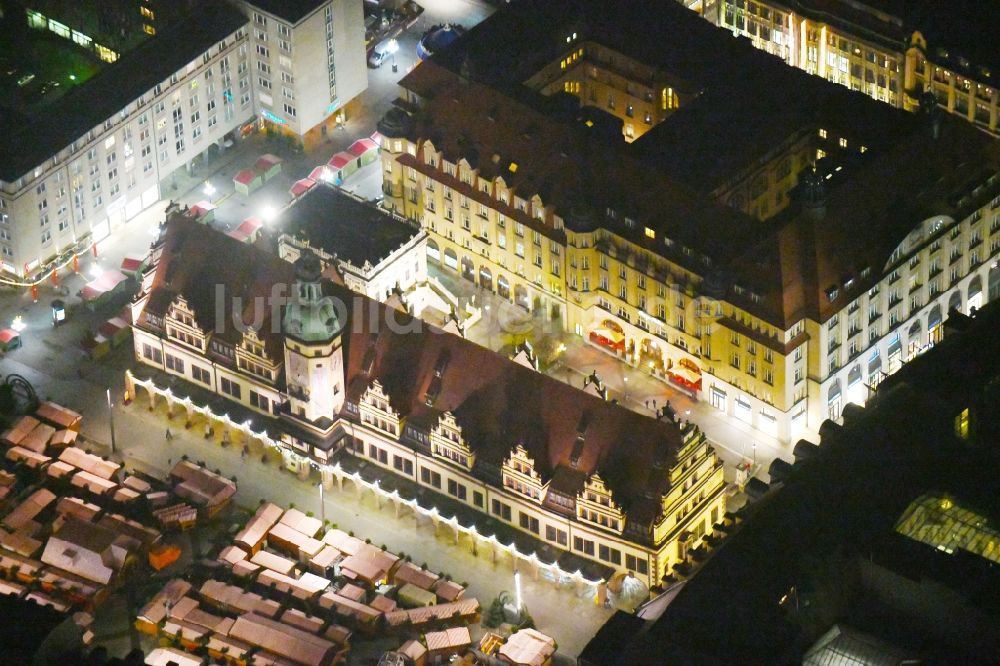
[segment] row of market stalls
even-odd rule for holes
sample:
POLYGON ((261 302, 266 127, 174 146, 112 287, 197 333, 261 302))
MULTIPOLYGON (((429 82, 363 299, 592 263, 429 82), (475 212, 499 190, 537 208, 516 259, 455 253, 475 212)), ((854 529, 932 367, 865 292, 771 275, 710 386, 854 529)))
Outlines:
POLYGON ((281 173, 283 160, 272 154, 264 154, 257 160, 252 168, 240 170, 234 177, 234 189, 238 193, 248 196, 272 178, 281 173))
POLYGON ((336 154, 324 165, 319 165, 312 170, 308 177, 297 180, 292 186, 289 191, 293 199, 301 197, 315 186, 319 181, 341 185, 345 179, 363 167, 368 165, 377 160, 379 146, 377 141, 378 137, 377 133, 370 138, 363 138, 356 141, 347 149, 336 154))

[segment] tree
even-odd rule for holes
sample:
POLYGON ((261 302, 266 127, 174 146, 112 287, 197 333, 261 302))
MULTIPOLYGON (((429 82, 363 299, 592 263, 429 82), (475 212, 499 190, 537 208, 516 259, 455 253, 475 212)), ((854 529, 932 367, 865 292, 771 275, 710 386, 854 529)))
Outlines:
POLYGON ((505 604, 509 601, 509 594, 506 592, 501 592, 493 601, 483 618, 482 622, 485 626, 494 628, 499 626, 504 623, 505 619, 504 608, 505 604))

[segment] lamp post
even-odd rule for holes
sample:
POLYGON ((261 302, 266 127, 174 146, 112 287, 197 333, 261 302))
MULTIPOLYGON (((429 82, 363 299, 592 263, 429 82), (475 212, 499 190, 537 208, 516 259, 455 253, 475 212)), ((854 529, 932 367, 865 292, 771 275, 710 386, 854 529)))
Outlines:
POLYGON ((387 45, 387 50, 392 57, 392 70, 394 73, 398 71, 398 66, 396 60, 396 54, 399 49, 398 41, 394 38, 390 39, 387 45))
POLYGON ((110 445, 112 454, 116 454, 115 428, 114 424, 113 405, 111 397, 111 392, 110 388, 107 388, 106 393, 106 397, 108 409, 110 429, 110 445))
POLYGON ((623 403, 628 401, 628 378, 627 376, 623 376, 624 390, 624 396, 623 403))
POLYGON ((523 607, 522 594, 520 571, 515 570, 514 576, 516 609, 519 615, 523 607))
POLYGON ((756 467, 756 457, 757 443, 753 441, 752 445, 753 459, 753 466, 756 467))
POLYGON ((325 489, 322 481, 318 484, 320 497, 321 519, 322 523, 325 525, 326 521, 325 516, 325 489))

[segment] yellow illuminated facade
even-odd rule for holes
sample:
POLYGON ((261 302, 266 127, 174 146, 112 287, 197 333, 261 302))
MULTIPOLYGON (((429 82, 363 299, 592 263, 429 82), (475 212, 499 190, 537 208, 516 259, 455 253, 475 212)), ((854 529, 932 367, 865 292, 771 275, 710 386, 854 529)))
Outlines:
POLYGON ((656 69, 595 42, 577 42, 571 34, 566 52, 525 82, 527 86, 546 95, 562 92, 571 94, 578 98, 581 105, 595 107, 621 120, 624 139, 631 142, 659 123, 682 103, 674 83, 656 69))
MULTIPOLYGON (((429 261, 529 311, 561 322, 565 329, 773 437, 789 442, 808 434, 827 418, 838 420, 846 403, 863 404, 880 379, 937 342, 946 311, 956 308, 966 313, 1000 294, 1000 197, 993 198, 960 221, 943 216, 917 223, 883 267, 873 267, 850 279, 869 281, 872 269, 882 271, 880 281, 822 321, 805 318, 781 328, 753 313, 762 296, 737 283, 722 297, 706 298, 701 285, 711 263, 694 250, 610 209, 600 212, 593 231, 574 231, 566 226, 562 212, 533 192, 509 188, 502 173, 488 180, 463 159, 450 163, 431 141, 384 138, 381 152, 385 194, 383 205, 420 224, 428 233, 427 252, 429 261), (614 231, 624 225, 657 242, 655 253, 614 231)), ((791 148, 777 159, 793 174, 821 155, 866 151, 866 146, 832 129, 822 128, 790 143, 791 148)), ((786 192, 794 185, 793 176, 771 175, 767 192, 786 192)), ((973 189, 996 188, 998 179, 994 174, 973 189)), ((513 163, 506 168, 511 177, 518 167, 513 163)))
POLYGON ((920 31, 906 32, 899 19, 869 9, 867 19, 868 27, 836 25, 831 22, 803 16, 782 2, 745 0, 720 0, 716 12, 704 14, 706 18, 740 36, 748 37, 755 47, 782 58, 786 63, 845 86, 896 107, 916 111, 922 91, 932 91, 942 107, 993 134, 998 134, 998 110, 1000 106, 996 73, 942 49, 930 49, 920 31))

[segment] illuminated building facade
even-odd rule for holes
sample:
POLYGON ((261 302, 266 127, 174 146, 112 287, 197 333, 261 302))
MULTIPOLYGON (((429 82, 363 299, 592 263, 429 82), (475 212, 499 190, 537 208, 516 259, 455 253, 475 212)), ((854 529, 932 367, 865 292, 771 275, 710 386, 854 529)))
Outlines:
POLYGON ((930 90, 944 109, 967 120, 997 136, 1000 87, 996 82, 998 61, 988 35, 997 31, 994 13, 968 3, 915 2, 910 5, 846 0, 819 2, 812 0, 718 0, 703 15, 709 20, 739 36, 747 37, 756 47, 783 59, 786 63, 899 108, 917 109, 921 93, 930 90))
POLYGON ((278 440, 289 469, 306 475, 314 465, 329 479, 326 467, 353 458, 417 484, 420 502, 440 502, 440 496, 524 534, 530 544, 519 543, 520 552, 544 551, 565 570, 564 553, 595 564, 590 580, 631 572, 645 585, 658 585, 724 517, 726 486, 721 463, 696 426, 644 417, 614 403, 597 385, 581 391, 454 335, 417 325, 405 315, 321 278, 321 259, 305 250, 294 265, 186 219, 171 220, 131 309, 138 380, 130 379, 129 391, 146 387, 153 400, 167 399, 171 410, 190 409, 191 396, 224 397, 228 416, 278 440), (165 392, 167 376, 182 378, 187 383, 165 392), (238 327, 230 321, 233 315, 256 323, 256 328, 238 327), (162 388, 152 392, 150 380, 162 388))
POLYGON ((256 107, 266 126, 298 138, 308 145, 324 139, 328 130, 333 129, 339 116, 346 120, 345 107, 368 87, 364 38, 364 18, 361 4, 344 0, 246 0, 243 5, 250 22, 249 28, 256 107))
POLYGON ((222 6, 203 10, 149 38, 44 109, 0 108, 10 135, 0 173, 0 265, 9 276, 27 277, 74 251, 85 251, 161 198, 161 186, 171 173, 215 150, 254 116, 245 16, 233 8, 222 6))
POLYGON ((970 309, 1000 295, 1000 209, 997 146, 989 137, 933 113, 905 114, 778 63, 671 3, 644 14, 643 26, 596 4, 524 3, 490 18, 447 52, 424 62, 401 82, 402 102, 381 121, 385 205, 428 230, 428 260, 538 315, 561 321, 565 329, 777 438, 791 441, 815 430, 826 418, 838 419, 844 403, 865 401, 870 386, 931 343, 948 308, 970 309), (680 91, 678 105, 632 143, 617 132, 606 133, 557 95, 536 83, 562 71, 568 55, 593 52, 595 43, 605 45, 605 60, 622 51, 680 91), (511 48, 509 60, 484 60, 493 41, 515 32, 524 35, 522 52, 511 48), (911 192, 910 200, 899 201, 893 192, 911 192), (762 87, 782 93, 760 96, 762 87))
POLYGON ((0 158, 0 270, 17 279, 32 275, 51 264, 63 263, 75 252, 84 252, 162 197, 162 188, 173 172, 212 155, 241 138, 255 120, 281 128, 306 141, 322 136, 346 103, 366 88, 361 7, 337 0, 268 1, 234 7, 226 3, 210 3, 183 14, 184 3, 161 9, 143 0, 140 17, 150 29, 137 30, 121 52, 80 31, 92 12, 76 12, 66 3, 48 3, 80 20, 74 28, 32 9, 25 14, 29 30, 52 32, 67 40, 67 47, 86 49, 108 64, 87 80, 64 79, 65 97, 26 107, 9 100, 0 105, 0 115, 12 136, 0 158))

